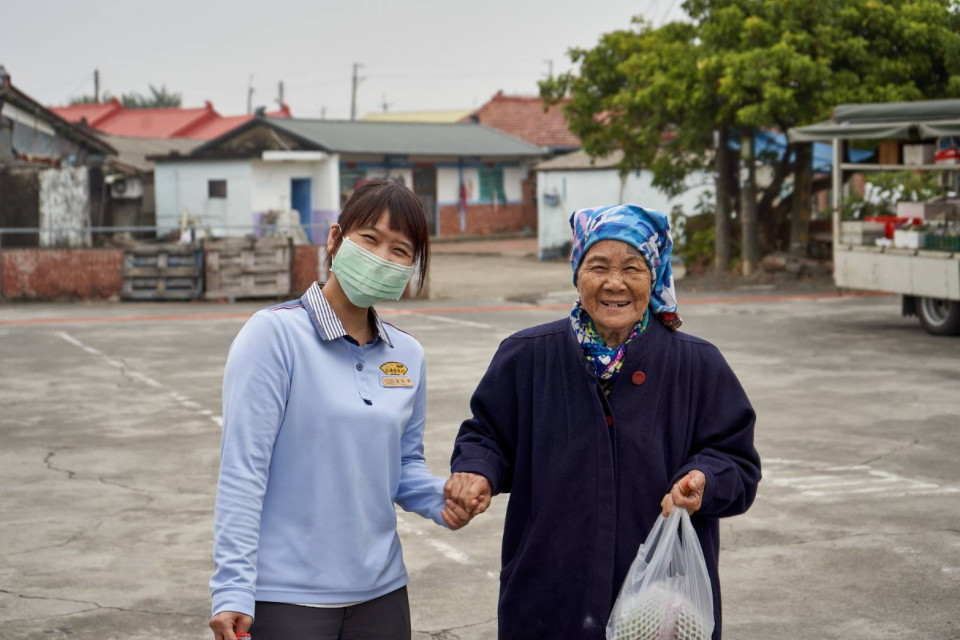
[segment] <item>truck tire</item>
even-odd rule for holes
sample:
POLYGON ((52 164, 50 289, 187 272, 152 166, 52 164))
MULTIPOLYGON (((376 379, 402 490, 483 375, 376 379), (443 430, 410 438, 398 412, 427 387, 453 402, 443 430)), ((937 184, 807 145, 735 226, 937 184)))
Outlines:
POLYGON ((947 300, 941 300, 923 297, 916 299, 916 310, 921 324, 926 331, 934 335, 948 336, 960 335, 960 302, 947 300))

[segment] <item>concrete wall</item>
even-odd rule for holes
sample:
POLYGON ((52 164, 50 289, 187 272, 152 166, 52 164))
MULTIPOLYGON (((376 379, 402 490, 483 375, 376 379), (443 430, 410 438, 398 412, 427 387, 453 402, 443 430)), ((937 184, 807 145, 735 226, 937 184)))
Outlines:
POLYGON ((211 227, 217 235, 244 235, 252 231, 254 223, 251 205, 251 164, 249 160, 208 160, 206 161, 160 162, 155 165, 154 178, 157 210, 156 218, 160 233, 179 228, 181 213, 185 208, 201 227, 211 227), (227 180, 227 198, 210 198, 208 194, 208 180, 227 180), (223 229, 228 226, 239 227, 232 229, 223 229))
POLYGON ((652 173, 644 171, 629 174, 621 194, 621 180, 617 170, 601 170, 539 171, 537 175, 537 208, 538 254, 541 260, 569 254, 571 239, 569 219, 572 212, 579 209, 623 202, 631 202, 669 215, 675 205, 680 205, 686 213, 692 213, 701 193, 714 190, 712 180, 706 176, 695 176, 689 182, 690 188, 673 200, 652 186, 652 173), (556 197, 557 205, 550 205, 545 202, 545 196, 556 197))

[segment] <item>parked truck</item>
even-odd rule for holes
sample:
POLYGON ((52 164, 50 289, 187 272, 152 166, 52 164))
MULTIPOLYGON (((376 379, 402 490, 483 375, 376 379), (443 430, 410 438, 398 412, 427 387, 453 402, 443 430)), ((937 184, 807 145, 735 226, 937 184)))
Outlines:
POLYGON ((863 238, 845 231, 842 219, 844 174, 884 171, 934 171, 941 172, 943 184, 956 189, 960 180, 960 156, 953 145, 960 132, 960 99, 897 103, 840 105, 836 108, 832 120, 789 130, 790 140, 796 142, 831 141, 833 145, 832 181, 834 277, 837 287, 897 293, 902 296, 903 315, 916 315, 924 329, 934 335, 960 335, 960 240, 950 234, 960 219, 960 202, 941 201, 935 206, 914 208, 912 212, 922 214, 928 209, 939 226, 935 232, 913 236, 921 240, 895 245, 887 240, 865 244, 863 238), (882 140, 876 163, 845 162, 845 149, 850 142, 863 140, 882 140))

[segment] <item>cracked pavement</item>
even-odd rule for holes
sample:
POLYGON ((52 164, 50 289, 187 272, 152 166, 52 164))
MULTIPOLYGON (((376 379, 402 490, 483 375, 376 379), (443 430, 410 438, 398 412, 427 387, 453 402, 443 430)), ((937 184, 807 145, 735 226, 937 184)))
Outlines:
MULTIPOLYGON (((725 637, 762 640, 774 637, 794 639, 959 638, 960 630, 960 477, 955 471, 960 449, 960 340, 931 337, 900 315, 893 297, 694 304, 697 295, 685 297, 681 281, 680 300, 686 329, 717 344, 741 379, 759 414, 757 444, 764 461, 764 482, 751 512, 721 523, 725 637)), ((212 515, 219 450, 220 379, 226 350, 244 318, 150 319, 152 315, 247 314, 264 305, 254 302, 228 306, 200 304, 0 304, 0 638, 102 640, 207 638, 212 515), (2 324, 34 317, 75 319, 63 324, 2 324), (122 322, 82 321, 135 315, 146 319, 122 322)), ((486 640, 495 637, 500 538, 507 497, 500 496, 488 512, 461 532, 448 532, 414 515, 398 515, 409 582, 415 640, 486 640)), ((385 305, 385 318, 414 334, 424 344, 430 369, 426 457, 437 476, 445 474, 452 442, 472 391, 500 340, 515 330, 562 316, 564 310, 512 308, 501 298, 404 302, 395 306, 429 313, 397 316, 385 305)), ((474 256, 457 267, 490 277, 492 264, 474 256)))

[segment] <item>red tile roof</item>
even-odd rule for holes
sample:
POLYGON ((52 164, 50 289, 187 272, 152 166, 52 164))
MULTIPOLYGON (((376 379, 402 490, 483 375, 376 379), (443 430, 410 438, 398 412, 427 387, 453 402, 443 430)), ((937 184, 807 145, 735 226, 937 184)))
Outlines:
POLYGON ((509 96, 500 91, 492 98, 463 121, 474 120, 482 124, 502 131, 536 145, 546 147, 575 149, 581 146, 580 140, 568 129, 562 112, 561 105, 553 106, 544 112, 542 100, 537 96, 509 96))
MULTIPOLYGON (((201 108, 189 108, 127 109, 115 98, 107 103, 85 104, 50 108, 53 112, 70 122, 77 123, 83 120, 93 129, 112 136, 147 138, 184 138, 211 140, 252 119, 254 115, 222 116, 216 112, 209 101, 201 108)), ((283 105, 280 111, 265 113, 270 117, 291 117, 289 106, 283 105)))

